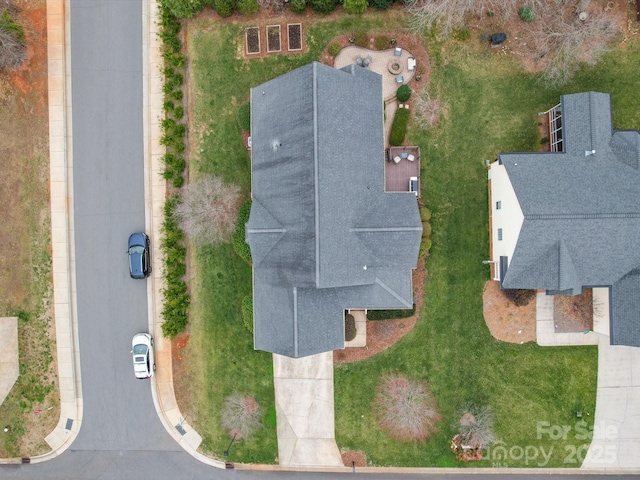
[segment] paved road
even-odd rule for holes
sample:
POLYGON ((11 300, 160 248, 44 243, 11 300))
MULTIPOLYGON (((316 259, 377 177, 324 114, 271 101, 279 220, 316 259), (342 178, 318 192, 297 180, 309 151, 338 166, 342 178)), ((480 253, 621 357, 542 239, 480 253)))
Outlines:
POLYGON ((83 423, 78 437, 71 448, 77 450, 178 450, 177 446, 161 425, 153 406, 149 382, 134 379, 130 356, 131 338, 136 332, 148 330, 146 282, 129 278, 125 243, 130 232, 144 230, 145 223, 143 169, 142 65, 142 0, 71 0, 71 55, 72 77, 75 240, 79 336, 84 408, 83 423))

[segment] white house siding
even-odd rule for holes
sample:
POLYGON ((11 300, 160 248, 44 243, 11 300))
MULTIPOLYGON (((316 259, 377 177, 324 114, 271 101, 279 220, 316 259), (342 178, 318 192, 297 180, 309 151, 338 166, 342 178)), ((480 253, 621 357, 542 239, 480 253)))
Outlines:
MULTIPOLYGON (((524 219, 523 214, 505 167, 494 161, 490 166, 489 173, 491 188, 491 214, 492 218, 491 225, 492 233, 491 260, 498 263, 501 256, 506 256, 511 261, 524 219), (502 229, 502 240, 498 240, 498 229, 502 229), (496 205, 498 201, 501 202, 501 208, 497 210, 496 205)), ((493 268, 495 280, 500 280, 499 264, 495 263, 493 268)))
POLYGON ((593 296, 593 304, 594 308, 593 315, 593 331, 603 335, 610 336, 610 318, 609 314, 610 310, 610 289, 607 287, 592 288, 593 296))

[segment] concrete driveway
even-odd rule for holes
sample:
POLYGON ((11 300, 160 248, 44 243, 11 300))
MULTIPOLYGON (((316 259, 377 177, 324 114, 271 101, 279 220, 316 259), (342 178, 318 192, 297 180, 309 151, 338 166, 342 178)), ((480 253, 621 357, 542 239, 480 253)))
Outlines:
POLYGON ((631 470, 637 471, 640 467, 640 399, 640 348, 609 345, 609 337, 601 337, 599 347, 597 396, 593 440, 585 456, 582 469, 604 469, 612 471, 631 470))

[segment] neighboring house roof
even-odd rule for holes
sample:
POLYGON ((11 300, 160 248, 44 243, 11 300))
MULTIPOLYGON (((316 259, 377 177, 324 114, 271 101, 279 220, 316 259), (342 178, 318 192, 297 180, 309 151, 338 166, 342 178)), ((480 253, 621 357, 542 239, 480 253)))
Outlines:
POLYGON ((610 94, 590 92, 562 96, 561 104, 564 152, 544 153, 502 153, 499 160, 505 167, 525 218, 514 251, 502 281, 503 288, 528 288, 545 289, 551 293, 580 294, 584 286, 611 286, 611 343, 640 346, 640 282, 637 270, 640 266, 640 170, 640 131, 613 131, 610 94))
POLYGON ((344 308, 412 308, 411 269, 416 265, 422 229, 415 195, 411 193, 384 193, 384 157, 382 81, 378 74, 354 65, 337 70, 319 63, 312 63, 251 89, 252 179, 252 207, 245 235, 253 258, 254 348, 293 357, 301 357, 344 347, 344 308))

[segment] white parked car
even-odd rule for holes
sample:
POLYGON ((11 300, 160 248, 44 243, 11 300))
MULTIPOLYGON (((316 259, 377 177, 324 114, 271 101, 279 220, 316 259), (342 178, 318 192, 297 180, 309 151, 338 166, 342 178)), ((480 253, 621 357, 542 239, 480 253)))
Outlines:
POLYGON ((134 371, 136 378, 141 379, 151 378, 153 375, 156 367, 155 363, 153 345, 153 338, 147 333, 137 333, 132 340, 132 351, 134 371))

